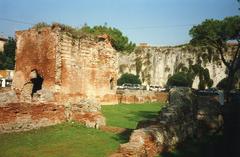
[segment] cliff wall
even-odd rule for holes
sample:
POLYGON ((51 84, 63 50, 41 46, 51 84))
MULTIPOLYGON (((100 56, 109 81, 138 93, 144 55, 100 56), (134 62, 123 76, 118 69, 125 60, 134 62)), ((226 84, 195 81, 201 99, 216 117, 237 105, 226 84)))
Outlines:
MULTIPOLYGON (((119 55, 119 75, 123 73, 128 73, 139 74, 141 79, 144 84, 165 86, 168 78, 178 71, 179 69, 184 67, 189 68, 190 65, 196 64, 200 64, 203 68, 207 68, 209 72, 210 77, 213 81, 213 86, 216 86, 219 81, 226 77, 226 68, 221 61, 219 56, 214 53, 215 50, 213 49, 201 47, 194 47, 187 45, 182 46, 168 47, 153 47, 149 46, 141 47, 137 47, 135 51, 129 55, 119 55)), ((193 87, 196 88, 198 87, 199 79, 200 78, 196 77, 193 83, 193 87)), ((228 50, 230 55, 226 56, 228 60, 231 56, 232 46, 228 50)))

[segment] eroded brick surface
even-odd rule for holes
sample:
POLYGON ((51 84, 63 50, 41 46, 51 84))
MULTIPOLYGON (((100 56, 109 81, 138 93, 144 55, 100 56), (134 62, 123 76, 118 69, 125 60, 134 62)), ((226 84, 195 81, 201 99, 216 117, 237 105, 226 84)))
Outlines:
POLYGON ((24 103, 12 103, 5 105, 7 106, 0 107, 0 133, 18 131, 23 131, 41 127, 46 126, 57 124, 66 121, 65 110, 64 106, 62 105, 58 105, 54 103, 26 103, 22 102, 24 103))
POLYGON ((57 28, 46 27, 37 30, 33 29, 22 31, 18 31, 16 34, 17 41, 16 62, 16 72, 13 81, 13 89, 21 91, 27 83, 31 81, 31 71, 36 69, 38 73, 43 79, 42 89, 49 90, 54 93, 58 93, 58 100, 65 101, 67 95, 71 96, 71 100, 76 100, 72 97, 79 97, 97 99, 101 100, 103 96, 109 94, 114 94, 116 91, 116 85, 118 66, 118 61, 116 52, 111 45, 107 38, 103 38, 103 40, 98 40, 94 38, 87 38, 75 39, 72 35, 61 30, 61 28, 57 28))

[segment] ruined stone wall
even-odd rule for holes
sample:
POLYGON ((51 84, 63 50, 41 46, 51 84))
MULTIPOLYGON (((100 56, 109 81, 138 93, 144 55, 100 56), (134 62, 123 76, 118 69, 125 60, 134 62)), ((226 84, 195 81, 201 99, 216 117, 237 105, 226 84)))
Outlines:
POLYGON ((87 99, 81 99, 80 101, 73 103, 62 103, 51 98, 49 93, 47 93, 43 90, 39 90, 37 93, 39 94, 44 93, 39 97, 35 95, 32 101, 22 101, 14 90, 10 90, 8 91, 4 91, 0 93, 0 133, 20 131, 24 131, 34 129, 41 127, 53 125, 64 122, 69 121, 75 121, 87 126, 87 127, 98 128, 101 126, 105 125, 105 119, 101 113, 101 105, 97 102, 93 100, 87 99))
POLYGON ((36 69, 41 77, 44 79, 42 88, 53 92, 56 97, 56 100, 61 101, 70 101, 68 100, 78 101, 82 98, 91 98, 99 100, 105 95, 114 94, 116 90, 117 70, 117 56, 116 52, 112 47, 108 39, 99 40, 98 38, 89 37, 81 38, 74 38, 70 33, 62 31, 60 27, 44 27, 46 28, 32 29, 24 31, 19 31, 16 33, 17 43, 15 75, 13 81, 13 89, 20 91, 24 90, 24 85, 30 81, 30 75, 32 70, 36 69))
POLYGON ((17 131, 24 131, 46 126, 53 125, 66 121, 65 110, 64 106, 60 105, 56 105, 55 103, 37 103, 39 104, 33 103, 10 103, 2 106, 0 106, 0 133, 10 132, 17 131))
POLYGON ((12 90, 0 93, 0 133, 28 130, 45 126, 53 125, 67 121, 76 121, 90 127, 98 128, 105 124, 105 119, 101 113, 101 107, 98 102, 106 95, 115 95, 116 91, 117 69, 117 56, 116 52, 112 47, 108 39, 101 37, 102 39, 90 37, 76 38, 68 32, 63 31, 61 27, 47 27, 16 32, 17 45, 15 74, 13 80, 12 90))
POLYGON ((101 109, 100 105, 88 100, 83 100, 76 104, 69 106, 62 105, 56 102, 50 102, 46 103, 34 102, 29 103, 27 102, 16 102, 10 103, 0 104, 0 133, 24 131, 52 125, 54 125, 68 121, 75 121, 87 126, 87 127, 98 128, 101 126, 105 125, 105 119, 102 115, 100 111, 101 109))
POLYGON ((124 90, 123 92, 119 92, 118 95, 118 99, 119 103, 125 103, 127 104, 132 103, 136 103, 153 102, 161 102, 165 103, 168 99, 168 93, 160 92, 149 91, 143 90, 124 90))
POLYGON ((92 39, 86 39, 78 40, 73 38, 66 34, 61 34, 60 51, 62 60, 61 83, 60 81, 62 93, 69 94, 67 93, 78 94, 91 98, 98 98, 103 96, 106 94, 115 94, 116 89, 117 71, 117 56, 115 51, 109 43, 102 41, 97 42, 92 39))
POLYGON ((19 90, 23 88, 24 84, 30 81, 30 74, 32 70, 37 69, 38 71, 44 79, 43 86, 44 88, 49 89, 53 88, 55 83, 55 79, 56 71, 55 73, 56 57, 56 53, 58 41, 58 33, 50 28, 46 28, 38 31, 38 30, 33 29, 25 31, 17 31, 16 34, 17 45, 16 54, 16 58, 15 75, 13 81, 13 88, 19 90))
POLYGON ((126 90, 117 90, 117 93, 113 95, 105 95, 101 100, 101 104, 103 105, 122 104, 137 104, 153 102, 157 102, 166 103, 168 100, 168 93, 166 92, 158 92, 143 90, 128 90, 124 89, 126 90))
POLYGON ((111 155, 111 157, 124 157, 128 156, 145 157, 153 157, 160 153, 164 151, 171 150, 177 146, 183 143, 186 139, 193 138, 200 138, 207 135, 217 133, 215 132, 221 130, 223 122, 223 118, 220 112, 220 104, 215 100, 210 97, 198 97, 192 92, 190 88, 172 88, 170 91, 170 102, 163 107, 156 118, 139 122, 137 127, 138 129, 134 130, 131 135, 128 143, 121 144, 118 152, 111 155))
MULTIPOLYGON (((175 73, 176 69, 180 67, 180 66, 184 66, 188 68, 190 64, 195 64, 200 58, 202 63, 201 62, 202 67, 207 68, 209 71, 210 77, 214 82, 213 86, 216 86, 219 81, 226 77, 226 68, 221 61, 219 56, 213 55, 207 58, 208 49, 199 47, 194 47, 183 45, 184 46, 166 47, 138 47, 134 52, 129 55, 119 55, 119 74, 128 72, 129 73, 137 74, 138 71, 140 77, 143 81, 144 84, 159 85, 163 87, 165 86, 167 81, 169 77, 175 73), (135 70, 138 68, 141 70, 135 70)), ((193 87, 196 88, 198 87, 199 79, 200 78, 196 77, 193 83, 193 87)), ((229 51, 229 55, 230 53, 232 48, 230 46, 229 51)), ((227 60, 232 56, 226 56, 227 60)))

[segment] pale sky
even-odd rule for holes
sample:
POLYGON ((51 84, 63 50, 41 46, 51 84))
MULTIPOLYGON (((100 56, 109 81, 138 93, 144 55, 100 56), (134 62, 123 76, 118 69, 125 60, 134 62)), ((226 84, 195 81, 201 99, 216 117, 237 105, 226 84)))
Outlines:
POLYGON ((108 26, 115 27, 119 29, 132 41, 138 44, 142 42, 157 46, 164 45, 176 45, 186 43, 190 40, 188 33, 189 29, 194 25, 201 23, 203 20, 211 18, 218 19, 222 19, 227 16, 239 15, 240 13, 238 9, 239 5, 236 0, 0 0, 0 34, 4 34, 6 36, 14 36, 14 31, 19 30, 28 29, 32 23, 45 22, 49 23, 58 22, 77 27, 79 27, 86 23, 90 26, 108 24, 108 26))

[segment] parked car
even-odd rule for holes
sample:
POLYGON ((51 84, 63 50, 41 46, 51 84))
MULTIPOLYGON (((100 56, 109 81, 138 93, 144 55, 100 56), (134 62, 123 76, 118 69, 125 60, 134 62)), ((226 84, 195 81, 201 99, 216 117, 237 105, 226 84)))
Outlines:
POLYGON ((165 88, 159 88, 159 91, 162 92, 166 92, 168 90, 165 88))
POLYGON ((124 83, 123 85, 119 86, 117 86, 117 89, 122 90, 126 89, 135 90, 141 90, 145 89, 144 86, 139 85, 141 84, 136 84, 124 83))
POLYGON ((149 88, 150 91, 158 91, 160 87, 161 86, 155 85, 150 85, 149 88))
POLYGON ((122 89, 134 89, 134 88, 133 84, 128 83, 124 83, 122 86, 122 89))
POLYGON ((167 89, 165 88, 160 87, 162 86, 154 85, 150 85, 149 90, 152 91, 161 91, 159 92, 167 91, 167 89))
POLYGON ((119 90, 123 90, 125 88, 121 85, 119 86, 117 86, 118 91, 119 90))
POLYGON ((141 85, 139 84, 133 84, 133 89, 135 90, 139 90, 141 85))

